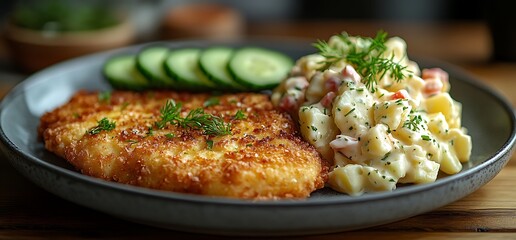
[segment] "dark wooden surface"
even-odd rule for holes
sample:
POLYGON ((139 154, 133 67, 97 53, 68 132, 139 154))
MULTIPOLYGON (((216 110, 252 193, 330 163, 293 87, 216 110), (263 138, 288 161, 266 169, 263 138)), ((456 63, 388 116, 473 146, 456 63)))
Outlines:
MULTIPOLYGON (((225 239, 225 237, 201 235, 159 229, 129 222, 68 202, 45 191, 23 177, 0 154, 0 239, 89 239, 110 238, 133 239, 225 239)), ((407 40, 411 53, 430 56, 454 63, 462 67, 498 91, 512 103, 516 104, 516 63, 489 61, 489 55, 491 50, 489 36, 485 25, 481 23, 456 23, 422 27, 415 24, 352 22, 305 22, 249 26, 248 35, 301 37, 315 39, 326 39, 329 35, 345 30, 353 34, 374 34, 377 28, 382 28, 394 35, 400 35, 407 40)), ((316 236, 292 237, 292 239, 429 239, 516 239, 516 193, 514 186, 516 182, 516 162, 514 155, 510 162, 493 180, 476 192, 454 203, 431 212, 386 225, 356 231, 316 236)), ((4 95, 16 82, 0 75, 0 94, 4 95)))

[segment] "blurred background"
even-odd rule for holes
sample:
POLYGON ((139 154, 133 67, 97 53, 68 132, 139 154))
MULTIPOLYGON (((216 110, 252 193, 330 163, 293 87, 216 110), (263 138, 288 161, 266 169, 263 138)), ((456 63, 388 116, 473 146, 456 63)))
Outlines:
POLYGON ((0 43, 0 82, 24 77, 33 72, 60 61, 85 54, 142 42, 196 38, 209 39, 235 39, 259 37, 277 37, 300 38, 310 41, 325 39, 334 34, 346 31, 353 35, 373 36, 380 28, 392 35, 400 36, 407 41, 409 54, 444 60, 454 63, 472 64, 516 60, 515 17, 511 11, 516 6, 516 1, 492 0, 364 0, 357 1, 341 0, 267 0, 253 1, 231 0, 196 1, 178 0, 114 0, 110 1, 92 0, 85 1, 63 0, 18 0, 20 1, 0 1, 0 15, 2 39, 0 43))

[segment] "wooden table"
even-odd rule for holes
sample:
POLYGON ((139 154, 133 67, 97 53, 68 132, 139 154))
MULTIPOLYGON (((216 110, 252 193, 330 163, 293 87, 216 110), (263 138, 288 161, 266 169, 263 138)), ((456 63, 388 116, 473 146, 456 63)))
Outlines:
MULTIPOLYGON (((135 239, 226 239, 223 237, 192 234, 159 229, 127 222, 64 200, 44 191, 20 175, 0 155, 0 239, 20 238, 25 239, 85 239, 112 238, 135 239)), ((512 104, 516 103, 516 63, 489 62, 490 42, 486 27, 481 23, 454 23, 443 25, 383 23, 331 21, 333 22, 311 22, 250 25, 248 34, 264 36, 283 36, 325 39, 330 35, 347 29, 351 34, 374 34, 377 28, 382 28, 394 35, 402 36, 407 40, 411 53, 439 58, 459 65, 472 73, 506 97, 512 104)), ((516 182, 516 162, 514 155, 510 162, 493 180, 476 192, 454 203, 428 213, 390 224, 356 231, 316 236, 294 237, 292 239, 408 239, 516 239, 516 193, 513 186, 516 182)), ((13 83, 0 80, 0 92, 3 93, 11 87, 13 83)))

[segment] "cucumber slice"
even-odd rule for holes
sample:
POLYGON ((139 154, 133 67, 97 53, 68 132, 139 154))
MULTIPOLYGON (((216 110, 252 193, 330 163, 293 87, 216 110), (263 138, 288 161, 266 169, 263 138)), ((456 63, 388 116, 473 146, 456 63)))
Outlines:
POLYGON ((149 87, 149 83, 147 79, 137 70, 135 64, 137 58, 133 55, 120 55, 108 59, 104 66, 103 71, 104 75, 112 86, 117 89, 121 89, 134 90, 138 91, 147 89, 149 87))
POLYGON ((170 50, 166 47, 159 47, 155 46, 146 48, 137 54, 136 59, 136 66, 139 71, 148 79, 151 86, 160 88, 163 87, 168 88, 172 88, 176 85, 174 80, 167 75, 164 69, 163 63, 170 50))
POLYGON ((196 91, 204 90, 215 89, 215 84, 208 80, 207 76, 201 71, 198 62, 200 56, 201 50, 197 48, 185 48, 179 49, 171 50, 164 63, 166 73, 174 79, 176 79, 179 84, 189 90, 196 91))
POLYGON ((228 64, 228 68, 234 79, 243 85, 255 90, 260 90, 273 88, 279 84, 288 74, 293 66, 294 62, 290 57, 282 53, 276 51, 255 47, 246 47, 237 50, 231 58, 228 64))
POLYGON ((243 86, 235 81, 234 80, 227 67, 230 59, 234 51, 234 49, 227 47, 210 47, 210 48, 203 50, 200 56, 199 60, 199 64, 200 68, 203 72, 208 78, 210 80, 222 88, 230 90, 242 90, 245 88, 243 86))

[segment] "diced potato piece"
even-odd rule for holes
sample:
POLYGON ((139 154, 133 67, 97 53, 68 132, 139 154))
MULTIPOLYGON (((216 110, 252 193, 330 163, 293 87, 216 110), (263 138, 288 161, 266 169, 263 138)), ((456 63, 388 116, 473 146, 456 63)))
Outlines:
POLYGON ((411 166, 407 172, 406 176, 398 180, 403 183, 418 183, 416 184, 434 182, 437 177, 440 165, 440 164, 433 161, 426 159, 425 152, 420 146, 414 145, 404 151, 408 152, 407 153, 408 161, 411 166))
POLYGON ((373 103, 372 96, 366 91, 361 92, 357 91, 344 91, 334 99, 332 112, 336 126, 340 129, 341 133, 348 136, 357 137, 367 132, 372 123, 372 112, 370 109, 373 103))
POLYGON ((323 65, 324 67, 324 61, 326 59, 322 56, 318 54, 310 54, 312 55, 307 55, 302 57, 296 62, 296 66, 298 66, 301 68, 301 72, 305 73, 305 77, 308 79, 311 79, 314 73, 315 74, 323 65))
POLYGON ((374 161, 371 166, 376 168, 379 169, 383 169, 387 172, 396 180, 405 176, 409 168, 409 164, 405 155, 399 152, 395 152, 389 154, 383 158, 379 160, 374 161))
POLYGON ((343 39, 338 36, 334 35, 333 37, 332 35, 328 41, 328 44, 333 48, 334 48, 346 51, 349 50, 349 44, 343 41, 343 39))
POLYGON ((440 165, 440 164, 433 161, 427 160, 425 159, 416 166, 412 172, 413 181, 410 181, 417 184, 435 182, 435 181, 437 177, 440 165))
POLYGON ((378 159, 382 158, 389 152, 393 149, 392 143, 387 134, 388 129, 386 125, 382 124, 379 124, 368 130, 367 134, 363 135, 361 140, 362 142, 362 153, 371 158, 372 159, 378 159))
POLYGON ((328 184, 335 190, 341 192, 346 193, 352 196, 360 195, 364 193, 364 179, 363 166, 354 164, 350 164, 343 167, 336 167, 333 171, 329 173, 329 179, 328 184))
POLYGON ((441 147, 442 144, 438 141, 436 139, 430 132, 426 131, 427 132, 424 132, 416 143, 422 147, 427 153, 427 157, 431 160, 440 163, 441 159, 442 159, 441 154, 442 154, 441 147))
POLYGON ((407 66, 406 70, 416 76, 421 76, 421 70, 417 62, 409 60, 407 64, 407 66))
POLYGON ((428 113, 441 113, 448 119, 452 116, 453 116, 454 107, 453 100, 448 93, 443 93, 435 95, 434 95, 426 99, 426 105, 428 113))
POLYGON ((316 105, 301 107, 299 111, 299 116, 300 126, 301 132, 304 138, 318 150, 324 158, 328 160, 332 159, 334 153, 329 144, 335 138, 338 133, 338 130, 333 121, 331 117, 325 114, 321 109, 325 109, 319 104, 314 104, 316 105))
POLYGON ((345 166, 336 168, 329 174, 329 179, 328 183, 334 190, 354 196, 360 195, 365 192, 376 191, 389 191, 396 188, 396 180, 391 176, 375 168, 356 164, 349 164, 345 166))
POLYGON ((451 128, 456 128, 460 127, 461 121, 460 122, 461 110, 461 104, 453 100, 447 91, 439 94, 434 95, 426 99, 426 107, 429 114, 433 113, 437 113, 441 112, 444 116, 448 123, 451 128))
POLYGON ((425 84, 424 80, 420 77, 414 74, 412 74, 406 79, 406 83, 409 88, 410 91, 408 91, 409 93, 414 98, 415 98, 414 93, 420 93, 423 88, 425 84))
POLYGON ((386 101, 382 103, 375 104, 373 111, 374 111, 375 124, 382 123, 386 125, 391 129, 397 129, 402 121, 408 114, 412 108, 409 104, 407 100, 398 99, 400 100, 396 100, 386 101))
POLYGON ((472 144, 471 137, 467 135, 460 130, 455 128, 456 129, 451 129, 449 132, 449 136, 451 136, 450 144, 452 145, 458 158, 460 162, 465 162, 469 161, 471 153, 472 148, 472 144))
POLYGON ((310 83, 306 90, 306 94, 305 98, 309 105, 310 104, 315 103, 321 100, 321 99, 327 92, 327 91, 324 86, 325 78, 324 78, 322 73, 318 72, 318 73, 313 74, 311 78, 309 79, 310 83))
POLYGON ((448 120, 448 125, 449 123, 450 128, 460 128, 462 124, 461 122, 462 110, 462 105, 460 102, 454 101, 454 106, 455 110, 454 115, 452 118, 453 119, 448 120))
POLYGON ((383 56, 390 59, 391 57, 396 62, 402 62, 404 63, 409 60, 406 56, 406 51, 407 45, 405 41, 401 38, 397 37, 391 37, 393 38, 389 38, 385 43, 386 48, 387 46, 387 51, 383 53, 383 56))
POLYGON ((420 134, 416 132, 403 127, 401 127, 392 132, 392 135, 397 139, 401 141, 405 144, 410 145, 412 144, 420 138, 420 134))
POLYGON ((397 181, 391 176, 387 173, 378 169, 371 167, 369 167, 365 166, 363 172, 364 170, 364 175, 367 176, 368 183, 365 187, 366 191, 390 191, 395 189, 397 181))
POLYGON ((425 84, 424 80, 415 74, 417 73, 412 73, 407 77, 405 81, 404 80, 406 86, 405 88, 411 97, 410 101, 408 102, 413 106, 411 107, 416 107, 420 106, 421 102, 424 97, 423 98, 422 90, 425 84))
POLYGON ((390 100, 391 94, 392 94, 391 92, 386 90, 382 88, 378 88, 377 91, 374 92, 373 95, 376 99, 376 100, 381 102, 390 100))
POLYGON ((438 136, 443 137, 448 134, 449 127, 447 122, 443 114, 441 113, 435 113, 437 114, 432 114, 428 116, 429 121, 428 124, 428 130, 433 134, 438 136))
POLYGON ((440 160, 441 167, 440 165, 440 170, 447 174, 454 174, 459 172, 462 168, 462 166, 460 162, 453 152, 449 150, 448 146, 446 145, 442 145, 441 150, 442 148, 441 162, 440 160))

